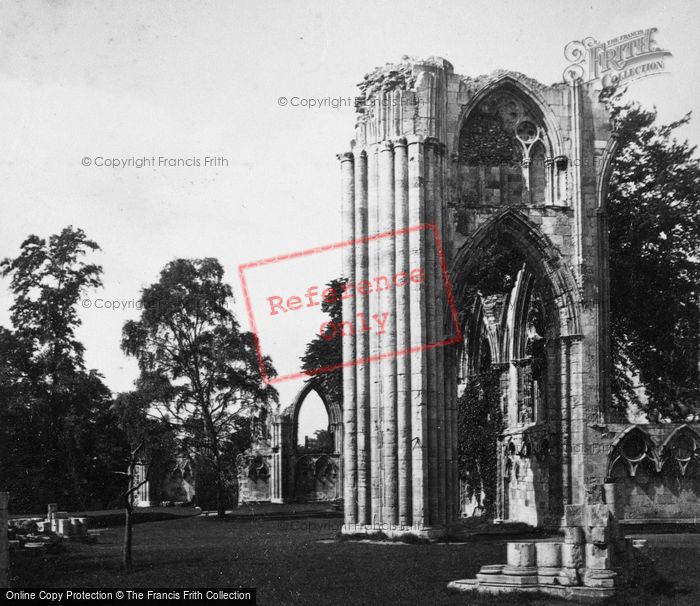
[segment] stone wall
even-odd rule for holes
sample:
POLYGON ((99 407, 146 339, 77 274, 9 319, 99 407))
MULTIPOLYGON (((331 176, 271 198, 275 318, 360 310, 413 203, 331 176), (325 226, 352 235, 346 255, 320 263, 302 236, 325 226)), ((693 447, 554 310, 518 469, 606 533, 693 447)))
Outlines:
POLYGON ((8 527, 8 509, 9 493, 5 492, 0 492, 0 587, 9 587, 9 550, 7 529, 8 527))
MULTIPOLYGON (((188 504, 193 502, 197 493, 196 486, 196 474, 191 461, 185 458, 177 458, 157 465, 148 472, 150 479, 142 484, 135 495, 135 507, 152 507, 164 504, 170 505, 175 504, 188 504)), ((143 462, 136 465, 134 483, 138 484, 146 479, 147 467, 143 462)))
MULTIPOLYGON (((559 454, 539 459, 516 453, 509 470, 507 456, 501 460, 501 477, 512 476, 500 489, 501 510, 510 519, 542 524, 547 516, 561 518, 566 504, 596 502, 588 487, 604 483, 604 456, 588 456, 581 447, 596 437, 585 420, 599 414, 610 416, 606 368, 607 314, 606 232, 604 194, 612 148, 611 125, 600 89, 580 82, 543 85, 519 73, 502 71, 475 78, 456 74, 448 60, 408 60, 368 74, 364 87, 365 100, 350 150, 340 155, 342 239, 358 242, 343 258, 343 275, 357 285, 376 276, 421 267, 428 278, 421 285, 344 300, 343 317, 379 312, 389 315, 386 335, 362 334, 343 340, 344 361, 369 359, 368 363, 344 366, 344 463, 346 532, 359 532, 377 520, 414 534, 448 526, 459 513, 456 398, 459 360, 453 345, 462 339, 448 303, 447 272, 460 319, 470 314, 468 294, 472 272, 482 264, 481 254, 491 245, 506 245, 523 257, 543 308, 546 369, 540 379, 534 379, 532 363, 517 345, 529 330, 516 314, 489 332, 490 358, 503 369, 504 414, 509 417, 506 439, 540 426, 559 454), (412 354, 393 356, 407 347, 412 354), (372 237, 394 232, 396 238, 372 237)), ((512 294, 527 306, 529 289, 512 294)), ((485 304, 484 318, 494 312, 485 304)))
POLYGON ((270 472, 272 464, 272 454, 269 448, 257 448, 253 447, 238 457, 237 461, 238 475, 238 504, 253 502, 267 502, 271 501, 270 484, 270 472))
POLYGON ((478 351, 481 340, 488 341, 490 366, 501 370, 502 410, 506 425, 499 451, 498 517, 540 525, 559 525, 567 506, 601 504, 608 477, 619 480, 624 519, 689 517, 695 513, 698 488, 695 456, 696 434, 651 426, 640 436, 620 425, 620 414, 610 407, 608 232, 605 204, 608 180, 617 144, 604 92, 597 83, 563 82, 547 86, 517 72, 499 71, 479 77, 460 76, 445 59, 406 60, 369 73, 361 87, 365 99, 349 149, 340 155, 342 239, 356 244, 343 250, 343 276, 357 286, 380 276, 422 268, 427 279, 401 289, 376 289, 364 297, 343 297, 343 317, 351 319, 379 312, 388 316, 386 333, 355 331, 354 338, 343 339, 343 421, 344 533, 364 532, 379 521, 404 532, 438 532, 452 523, 460 512, 456 396, 462 380, 470 381, 470 372, 462 373, 460 353, 478 351), (472 304, 475 272, 488 264, 488 250, 516 252, 524 266, 512 291, 482 297, 481 307, 472 304), (541 345, 537 358, 522 345, 532 338, 528 306, 540 304, 543 330, 534 332, 541 345), (627 456, 610 461, 636 437, 643 448, 639 462, 627 456))
POLYGON ((640 425, 624 425, 618 424, 606 426, 608 476, 615 484, 617 515, 622 522, 635 523, 674 522, 696 522, 700 514, 700 423, 656 423, 640 425))
POLYGON ((338 500, 341 496, 341 489, 339 481, 339 456, 330 454, 307 454, 302 456, 297 460, 295 468, 295 500, 309 502, 338 500))

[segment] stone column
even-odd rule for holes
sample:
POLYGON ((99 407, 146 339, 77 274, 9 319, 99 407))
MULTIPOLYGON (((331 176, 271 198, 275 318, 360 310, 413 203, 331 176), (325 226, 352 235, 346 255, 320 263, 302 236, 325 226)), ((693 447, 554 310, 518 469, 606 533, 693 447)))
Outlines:
POLYGON ((553 158, 549 157, 544 159, 545 173, 545 205, 553 205, 555 202, 555 162, 553 158))
MULTIPOLYGON (((426 372, 428 396, 427 400, 428 412, 428 487, 430 511, 430 524, 435 525, 441 522, 440 514, 444 493, 440 494, 440 473, 444 474, 439 455, 440 446, 439 442, 438 395, 437 355, 436 348, 430 347, 427 351, 427 365, 426 372)), ((434 233, 432 229, 426 231, 426 260, 424 268, 426 280, 426 345, 431 346, 437 341, 436 292, 436 243, 434 233)), ((425 222, 428 227, 437 225, 436 210, 435 182, 437 178, 436 155, 436 141, 430 138, 425 141, 425 222)))
POLYGON ((270 498, 272 503, 282 503, 282 464, 281 459, 282 455, 281 448, 281 428, 279 422, 273 422, 271 426, 272 462, 270 473, 270 498))
MULTIPOLYGON (((370 368, 366 361, 369 356, 369 338, 367 332, 360 331, 356 335, 356 354, 357 358, 356 377, 357 417, 356 421, 357 433, 356 445, 357 453, 357 521, 359 525, 366 525, 371 521, 370 508, 371 478, 370 467, 371 451, 370 434, 370 368)), ((355 277, 358 284, 368 279, 368 244, 365 238, 368 232, 368 212, 367 153, 363 150, 355 153, 355 230, 356 234, 355 257, 355 277)), ((369 318, 369 297, 359 295, 356 301, 356 313, 362 313, 364 318, 369 318)))
POLYGON ((412 477, 411 454, 411 360, 409 352, 410 346, 410 284, 408 276, 410 269, 409 226, 409 184, 407 145, 406 139, 400 138, 394 144, 395 209, 396 241, 396 254, 395 275, 405 274, 405 285, 396 289, 396 344, 397 356, 396 363, 397 419, 398 495, 398 519, 401 526, 409 525, 411 518, 411 481, 412 477))
POLYGON ((581 187, 582 173, 581 169, 582 155, 581 139, 582 135, 582 116, 581 83, 578 79, 569 89, 571 95, 570 104, 572 115, 571 143, 572 179, 571 190, 574 215, 574 258, 573 262, 575 271, 578 275, 581 269, 582 253, 582 196, 581 187))
POLYGON ((522 193, 522 200, 524 204, 532 204, 532 195, 530 184, 530 168, 531 162, 529 158, 525 158, 522 162, 522 171, 523 181, 524 185, 522 193))
MULTIPOLYGON (((335 489, 335 499, 343 498, 345 504, 347 501, 345 494, 345 489, 347 485, 344 480, 345 477, 344 473, 346 468, 344 460, 345 446, 345 441, 344 424, 339 422, 331 425, 331 430, 334 437, 334 449, 338 465, 338 474, 336 478, 335 489)), ((352 461, 355 471, 356 469, 356 456, 353 456, 352 461)), ((352 488, 353 497, 356 497, 356 483, 352 488)), ((355 521, 347 522, 349 525, 356 525, 356 516, 355 515, 355 521)), ((356 498, 353 508, 356 514, 356 498)))
POLYGON ((5 492, 0 492, 0 587, 9 587, 9 549, 7 529, 8 523, 8 511, 9 493, 5 492))
MULTIPOLYGON (((416 284, 410 284, 409 297, 410 346, 412 350, 410 358, 411 377, 410 381, 411 391, 410 397, 411 415, 412 523, 414 527, 423 528, 429 524, 428 482, 428 427, 427 404, 428 400, 427 371, 427 352, 423 348, 427 343, 426 292, 426 281, 416 284)), ((409 263, 412 268, 426 268, 426 239, 431 236, 421 227, 425 222, 424 157, 424 145, 420 137, 410 137, 408 141, 408 222, 413 229, 409 232, 409 263)))
POLYGON ((448 472, 450 480, 448 499, 448 522, 452 522, 459 515, 460 507, 460 488, 457 452, 458 448, 458 417, 456 372, 457 362, 456 347, 451 344, 446 352, 446 396, 448 404, 448 418, 446 430, 449 439, 448 452, 448 472))
MULTIPOLYGON (((439 518, 439 524, 451 523, 450 505, 453 500, 450 471, 448 467, 448 462, 451 458, 451 444, 448 437, 447 392, 446 354, 445 345, 436 347, 437 402, 438 432, 438 470, 440 503, 439 518)), ((445 146, 437 142, 434 148, 435 175, 434 182, 435 191, 436 247, 436 254, 434 270, 435 305, 436 313, 436 343, 445 342, 445 324, 447 304, 447 295, 444 277, 442 273, 441 257, 445 254, 443 244, 446 240, 445 236, 443 186, 444 172, 443 162, 445 146)))
POLYGON ((294 444, 293 431, 293 426, 290 420, 285 419, 279 423, 280 435, 280 461, 281 467, 280 474, 281 502, 285 502, 293 498, 294 494, 295 479, 294 474, 295 459, 294 454, 296 445, 294 444))
POLYGON ((562 451, 561 455, 562 469, 562 507, 571 504, 571 443, 570 404, 570 390, 569 385, 570 373, 569 364, 570 360, 569 355, 569 338, 565 336, 559 339, 560 396, 561 422, 561 445, 562 451))
POLYGON ((571 455, 570 459, 571 499, 571 504, 586 504, 586 496, 585 463, 587 442, 586 439, 586 425, 583 389, 583 377, 584 373, 582 361, 582 353, 583 345, 581 337, 569 337, 569 396, 571 455))
POLYGON ((534 542, 520 543, 510 541, 507 545, 507 563, 503 570, 503 574, 509 577, 516 577, 521 585, 528 584, 537 584, 536 553, 534 542))
MULTIPOLYGON (((369 331, 369 355, 375 360, 369 363, 370 393, 370 433, 371 499, 371 516, 370 523, 381 522, 382 494, 381 496, 382 476, 381 391, 381 381, 380 364, 377 360, 380 352, 380 346, 377 331, 369 331)), ((379 276, 379 252, 378 241, 376 237, 379 232, 378 225, 378 156, 379 150, 377 145, 372 145, 368 154, 368 274, 371 280, 379 276)), ((370 317, 379 312, 379 299, 378 294, 374 288, 369 296, 369 311, 370 317)))
MULTIPOLYGON (((379 404, 382 414, 381 430, 383 447, 382 522, 395 525, 398 520, 397 420, 396 399, 396 289, 391 283, 384 286, 376 286, 379 293, 379 312, 385 323, 384 330, 378 330, 381 360, 375 363, 380 366, 381 378, 381 400, 379 404)), ((394 168, 393 145, 385 141, 379 147, 379 212, 379 232, 388 236, 378 239, 379 257, 379 272, 376 276, 391 281, 395 271, 395 227, 394 168)))
POLYGON ((139 486, 136 495, 136 507, 147 507, 151 506, 150 483, 147 479, 148 470, 147 465, 142 462, 136 463, 134 482, 136 484, 144 483, 139 486))
MULTIPOLYGON (((343 429, 344 433, 343 444, 343 458, 340 471, 343 478, 345 524, 355 524, 357 520, 356 430, 356 367, 351 364, 343 367, 343 429)), ((340 154, 342 204, 341 209, 342 239, 345 243, 355 240, 355 200, 354 157, 352 153, 340 154)), ((352 285, 355 281, 355 261, 354 244, 342 246, 342 275, 352 285)), ((342 337, 343 360, 347 362, 356 360, 355 336, 352 334, 342 337)), ((342 300, 342 318, 355 326, 355 297, 344 298, 342 300)))
POLYGON ((538 582, 542 584, 558 584, 558 578, 561 573, 561 558, 562 544, 557 542, 536 542, 536 550, 538 582))

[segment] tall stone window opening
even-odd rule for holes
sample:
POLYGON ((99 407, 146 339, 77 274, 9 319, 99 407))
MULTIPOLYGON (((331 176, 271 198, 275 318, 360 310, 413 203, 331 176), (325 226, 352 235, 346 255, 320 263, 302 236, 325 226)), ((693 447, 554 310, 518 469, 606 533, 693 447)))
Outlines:
POLYGON ((331 433, 328 413, 322 400, 318 394, 313 390, 308 393, 300 407, 297 420, 297 450, 301 453, 334 453, 333 437, 331 433))
POLYGON ((488 96, 470 114, 461 128, 458 157, 458 170, 461 202, 468 206, 500 206, 542 204, 549 203, 547 192, 548 182, 553 180, 553 162, 548 159, 545 145, 546 132, 536 114, 515 95, 508 92, 499 92, 488 96))

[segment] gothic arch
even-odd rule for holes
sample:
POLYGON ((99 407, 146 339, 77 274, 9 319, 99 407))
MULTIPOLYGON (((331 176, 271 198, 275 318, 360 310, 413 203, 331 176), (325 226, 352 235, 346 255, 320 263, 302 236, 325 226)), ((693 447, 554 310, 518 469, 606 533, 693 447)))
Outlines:
POLYGON ((558 317, 557 336, 571 336, 580 334, 581 330, 578 291, 572 272, 559 252, 547 237, 521 212, 512 208, 509 208, 478 229, 456 253, 450 274, 455 287, 455 297, 458 302, 464 299, 464 292, 468 282, 467 278, 472 268, 480 261, 480 253, 491 238, 501 237, 512 245, 514 249, 523 255, 530 270, 548 292, 542 294, 548 299, 544 303, 557 312, 558 317))
POLYGON ((491 94, 500 90, 512 93, 523 102, 539 116, 546 130, 546 153, 552 158, 562 156, 562 144, 556 119, 545 100, 531 85, 527 83, 525 78, 519 79, 515 73, 498 75, 476 93, 472 99, 464 106, 458 119, 452 144, 452 149, 457 151, 460 135, 463 127, 473 111, 479 104, 491 94))
POLYGON ((601 209, 605 209, 607 202, 607 197, 610 178, 612 171, 612 166, 619 150, 619 138, 613 133, 608 142, 603 152, 600 163, 600 168, 598 173, 597 186, 597 206, 601 209))
POLYGON ((664 441, 660 448, 661 453, 664 460, 663 463, 670 462, 675 462, 679 471, 681 476, 685 476, 688 468, 691 463, 700 463, 700 435, 685 423, 675 429, 664 441))
POLYGON ((292 444, 296 446, 298 438, 298 418, 301 407, 309 394, 313 391, 319 396, 325 407, 328 417, 329 427, 334 428, 338 426, 342 421, 342 408, 338 403, 331 400, 323 387, 322 383, 313 379, 306 382, 295 398, 291 407, 291 418, 292 422, 293 440, 292 444))
POLYGON ((522 324, 525 320, 525 307, 528 303, 530 297, 534 286, 534 279, 532 273, 526 268, 522 268, 518 275, 514 291, 513 298, 510 302, 508 313, 508 320, 507 324, 508 330, 504 344, 504 348, 506 352, 507 359, 517 359, 525 357, 526 339, 522 324))
POLYGON ((607 477, 612 477, 615 466, 619 463, 624 466, 630 477, 634 478, 640 465, 648 465, 652 472, 661 472, 662 462, 658 454, 658 448, 652 437, 638 426, 629 426, 617 436, 609 446, 607 477))
POLYGON ((465 340, 468 346, 465 350, 467 375, 477 374, 484 355, 488 354, 488 360, 493 364, 500 364, 504 362, 507 351, 501 346, 504 340, 503 336, 506 330, 506 311, 508 307, 509 300, 508 296, 501 297, 501 301, 495 302, 486 300, 481 296, 476 296, 467 318, 464 332, 465 340))

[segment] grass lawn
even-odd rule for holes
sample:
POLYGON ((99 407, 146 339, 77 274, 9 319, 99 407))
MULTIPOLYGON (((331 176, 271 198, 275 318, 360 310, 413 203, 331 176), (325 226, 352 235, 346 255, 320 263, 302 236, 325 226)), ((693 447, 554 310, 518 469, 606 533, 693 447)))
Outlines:
MULTIPOLYGON (((464 544, 373 544, 354 542, 318 542, 335 538, 342 522, 339 518, 300 517, 284 520, 240 516, 226 521, 200 516, 137 524, 134 530, 134 571, 127 575, 120 571, 119 562, 122 534, 119 527, 101 529, 98 544, 69 543, 64 553, 39 557, 13 553, 12 584, 16 587, 217 587, 222 588, 257 587, 259 604, 515 604, 568 604, 557 600, 519 597, 480 597, 446 592, 446 584, 451 580, 473 577, 482 564, 505 562, 506 538, 492 537, 464 544)), ((650 553, 657 561, 659 571, 674 584, 660 593, 627 598, 619 603, 691 605, 700 604, 700 535, 649 536, 650 553)))

